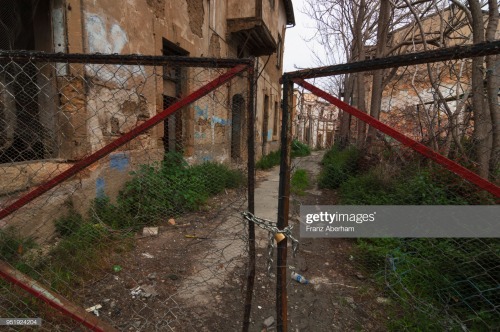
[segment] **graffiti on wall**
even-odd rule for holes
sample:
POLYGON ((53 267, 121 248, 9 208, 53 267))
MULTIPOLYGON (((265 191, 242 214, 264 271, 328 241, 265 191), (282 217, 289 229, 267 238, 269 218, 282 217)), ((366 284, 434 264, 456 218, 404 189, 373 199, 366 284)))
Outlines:
MULTIPOLYGON (((129 40, 127 34, 123 28, 116 22, 111 23, 112 18, 106 17, 104 18, 97 14, 85 12, 84 17, 84 21, 87 40, 87 45, 89 53, 117 54, 121 54, 124 48, 127 44, 129 40), (106 22, 110 22, 109 27, 106 22)), ((136 76, 147 77, 143 66, 104 65, 93 64, 85 66, 88 75, 97 77, 104 81, 110 81, 122 85, 126 84, 129 79, 136 76)))
MULTIPOLYGON (((219 125, 225 127, 231 125, 231 121, 214 115, 210 115, 209 105, 199 106, 201 105, 194 105, 195 117, 195 122, 200 126, 206 125, 210 124, 211 138, 211 143, 215 145, 216 126, 219 125)), ((205 132, 201 131, 195 131, 195 139, 201 140, 206 138, 205 132)))

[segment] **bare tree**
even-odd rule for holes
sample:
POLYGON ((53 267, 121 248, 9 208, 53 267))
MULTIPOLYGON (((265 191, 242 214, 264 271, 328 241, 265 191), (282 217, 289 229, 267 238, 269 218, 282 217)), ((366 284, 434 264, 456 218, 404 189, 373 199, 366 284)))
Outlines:
MULTIPOLYGON (((389 0, 381 0, 380 12, 378 20, 376 52, 375 55, 378 58, 385 56, 387 51, 388 35, 390 26, 391 4, 389 0)), ((373 118, 379 119, 381 107, 382 95, 384 87, 383 80, 384 70, 376 70, 373 75, 370 114, 373 118)), ((370 127, 368 131, 368 135, 367 137, 368 143, 369 145, 377 133, 374 127, 370 127)))
MULTIPOLYGON (((490 174, 495 174, 500 162, 500 110, 498 96, 498 91, 500 84, 500 57, 496 55, 486 57, 486 63, 487 69, 486 73, 487 85, 487 95, 492 127, 492 149, 490 163, 490 174)), ((495 40, 499 21, 499 8, 497 0, 489 0, 488 3, 489 7, 488 24, 486 32, 486 40, 491 41, 495 40)))

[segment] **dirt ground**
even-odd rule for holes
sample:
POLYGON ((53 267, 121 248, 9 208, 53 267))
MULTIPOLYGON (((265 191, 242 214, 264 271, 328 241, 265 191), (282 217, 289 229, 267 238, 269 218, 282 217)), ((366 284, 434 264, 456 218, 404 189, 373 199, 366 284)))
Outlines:
MULTIPOLYGON (((177 225, 161 224, 158 236, 136 236, 136 246, 129 252, 111 255, 108 259, 109 266, 119 265, 121 269, 98 278, 83 289, 85 306, 90 307, 99 304, 103 307, 97 311, 100 317, 111 322, 122 331, 241 331, 245 290, 246 256, 246 226, 240 213, 246 209, 245 194, 239 191, 229 191, 211 200, 205 211, 191 213, 175 220, 177 225)), ((388 316, 387 294, 353 265, 353 240, 343 239, 299 239, 298 207, 302 204, 335 204, 335 192, 316 189, 315 181, 320 169, 321 152, 313 152, 311 156, 295 159, 295 167, 306 169, 313 184, 304 196, 293 198, 291 219, 300 247, 297 257, 288 256, 289 272, 295 271, 314 283, 302 284, 288 278, 288 303, 289 331, 386 331, 388 316)), ((251 331, 272 331, 276 329, 275 294, 275 278, 268 276, 266 271, 268 238, 266 230, 257 229, 257 263, 255 289, 251 319, 251 331)), ((256 216, 276 220, 279 172, 277 167, 268 171, 259 171, 257 175, 256 204, 256 216)))

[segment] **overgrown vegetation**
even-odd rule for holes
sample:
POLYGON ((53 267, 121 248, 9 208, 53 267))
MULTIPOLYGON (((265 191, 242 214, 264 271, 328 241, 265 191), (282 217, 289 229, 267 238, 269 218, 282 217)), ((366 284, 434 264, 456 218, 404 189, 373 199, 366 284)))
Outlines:
POLYGON ((236 188, 245 184, 244 174, 240 171, 231 169, 227 166, 211 162, 189 166, 180 154, 168 154, 162 163, 141 166, 126 183, 115 204, 106 196, 96 198, 92 203, 88 214, 84 216, 77 212, 72 204, 68 204, 68 214, 54 221, 56 231, 60 238, 59 242, 47 252, 39 253, 33 240, 21 237, 11 229, 0 230, 0 259, 6 261, 31 277, 49 282, 51 287, 66 296, 71 297, 71 289, 76 285, 95 276, 95 270, 101 268, 109 269, 111 264, 108 260, 111 253, 125 251, 132 247, 132 231, 139 229, 146 225, 156 224, 169 216, 200 209, 209 197, 222 192, 227 188, 236 188))
MULTIPOLYGON (((261 169, 269 169, 280 164, 281 158, 281 150, 277 150, 270 153, 264 156, 258 161, 256 163, 256 168, 261 169)), ((298 157, 302 157, 310 155, 311 151, 310 147, 304 144, 299 141, 294 139, 291 145, 291 157, 293 158, 298 157)))
POLYGON ((264 170, 272 168, 275 166, 280 164, 281 156, 280 158, 281 150, 277 150, 270 153, 266 155, 262 156, 262 158, 256 162, 255 167, 259 169, 263 169, 264 170))
POLYGON ((323 169, 322 170, 319 177, 318 186, 321 188, 337 189, 341 184, 345 182, 357 172, 361 153, 354 147, 350 147, 346 149, 340 149, 338 146, 334 145, 331 149, 326 152, 322 160, 323 169))
MULTIPOLYGON (((209 161, 199 165, 188 166, 184 160, 176 155, 172 155, 161 163, 153 165, 143 165, 138 171, 134 172, 132 180, 128 181, 118 198, 118 207, 125 215, 126 223, 110 225, 117 228, 133 227, 156 223, 159 216, 177 215, 187 211, 198 210, 207 200, 211 196, 221 193, 225 188, 237 188, 245 183, 245 177, 241 171, 231 169, 227 166, 209 161)), ((108 204, 111 210, 113 205, 108 204)))
POLYGON ((365 269, 374 273, 382 284, 389 285, 399 298, 398 304, 403 308, 403 315, 391 322, 391 328, 398 331, 415 329, 432 330, 448 327, 458 329, 459 325, 453 318, 458 318, 462 321, 466 321, 470 331, 488 331, 494 326, 499 326, 500 320, 495 309, 500 305, 500 301, 494 293, 498 291, 498 282, 495 271, 500 262, 499 256, 495 253, 500 253, 500 242, 496 239, 435 239, 423 238, 421 239, 358 239, 358 260, 365 269), (443 315, 443 311, 446 306, 448 315, 443 315), (426 318, 425 325, 422 325, 422 318, 426 318), (423 311, 415 310, 416 306, 423 311))
MULTIPOLYGON (((487 330, 493 326, 499 326, 499 319, 494 308, 500 305, 497 297, 493 295, 492 290, 498 290, 498 280, 492 277, 500 263, 500 241, 495 239, 358 239, 356 259, 361 266, 380 280, 381 285, 390 285, 392 290, 399 295, 398 305, 403 309, 390 324, 391 330, 435 330, 447 326, 453 329, 460 326, 449 317, 460 317, 460 321, 467 321, 468 328, 473 331, 487 330), (443 315, 443 311, 446 306, 448 315, 443 315)), ((438 205, 489 204, 494 203, 493 199, 484 196, 472 186, 451 173, 436 166, 422 165, 416 161, 402 168, 397 172, 382 164, 367 170, 360 168, 361 152, 352 147, 343 150, 334 146, 323 158, 323 170, 320 176, 320 185, 325 188, 338 189, 340 204, 352 205, 438 205)))
POLYGON ((302 157, 307 156, 311 154, 311 150, 309 146, 295 139, 292 141, 291 150, 291 154, 292 158, 297 157, 302 157))
POLYGON ((319 177, 319 184, 320 188, 339 189, 340 203, 348 205, 453 205, 476 204, 494 204, 494 200, 485 196, 472 185, 439 166, 420 165, 418 161, 400 168, 399 172, 382 167, 375 167, 368 170, 361 169, 360 164, 362 154, 355 146, 344 149, 334 146, 324 155, 322 162, 323 168, 319 177))
POLYGON ((301 196, 305 195, 305 191, 310 185, 308 175, 305 169, 296 169, 291 178, 291 191, 295 194, 301 196))
POLYGON ((0 229, 0 255, 1 259, 10 263, 14 265, 19 262, 24 253, 35 247, 35 243, 32 238, 24 238, 17 232, 12 228, 8 228, 4 229, 0 229))

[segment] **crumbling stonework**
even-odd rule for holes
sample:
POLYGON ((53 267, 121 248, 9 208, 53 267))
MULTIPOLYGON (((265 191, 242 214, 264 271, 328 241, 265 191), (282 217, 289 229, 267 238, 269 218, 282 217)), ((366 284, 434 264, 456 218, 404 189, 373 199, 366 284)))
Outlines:
POLYGON ((165 0, 146 0, 147 4, 153 9, 154 13, 157 18, 163 18, 165 15, 165 0))
POLYGON ((87 129, 87 113, 85 96, 82 92, 84 89, 84 82, 82 78, 78 77, 65 77, 58 80, 58 86, 60 86, 60 104, 61 116, 59 117, 60 125, 60 136, 62 137, 59 150, 59 156, 64 159, 71 160, 78 160, 88 154, 89 148, 87 129))
POLYGON ((203 29, 205 12, 204 11, 203 0, 187 0, 189 20, 190 20, 189 25, 192 32, 194 34, 201 38, 203 37, 203 29))
POLYGON ((221 51, 220 38, 217 34, 213 33, 210 40, 209 49, 209 56, 218 58, 221 57, 221 51))

